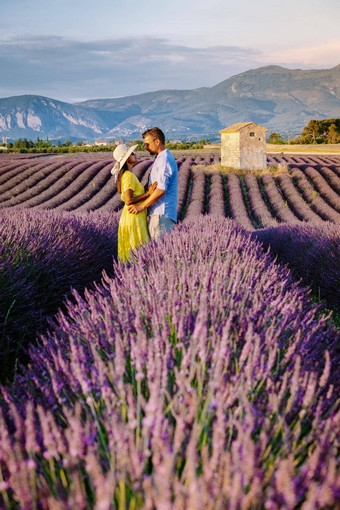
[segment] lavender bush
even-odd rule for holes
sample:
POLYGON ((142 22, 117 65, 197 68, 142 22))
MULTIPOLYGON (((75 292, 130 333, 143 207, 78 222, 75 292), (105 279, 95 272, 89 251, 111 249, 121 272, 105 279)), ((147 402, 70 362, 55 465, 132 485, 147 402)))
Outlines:
POLYGON ((225 207, 224 194, 223 179, 221 173, 216 171, 210 172, 210 182, 209 205, 209 214, 215 214, 224 218, 226 214, 225 207))
POLYGON ((199 168, 195 168, 191 173, 192 181, 192 187, 189 204, 187 208, 185 217, 194 217, 198 215, 203 214, 204 210, 205 200, 205 190, 206 178, 205 174, 203 170, 199 168))
POLYGON ((188 158, 184 161, 177 161, 179 167, 178 184, 178 191, 177 214, 179 219, 183 218, 186 212, 190 198, 191 191, 192 185, 192 170, 191 172, 193 158, 188 158))
POLYGON ((80 291, 101 278, 102 270, 112 273, 112 264, 117 248, 117 238, 118 218, 115 213, 72 214, 38 211, 3 209, 0 213, 0 281, 1 285, 0 302, 0 350, 1 380, 10 375, 16 355, 21 343, 25 345, 35 338, 36 331, 46 327, 46 318, 55 313, 73 287, 80 291))
POLYGON ((313 287, 315 294, 326 300, 329 307, 340 312, 340 225, 336 225, 330 222, 321 222, 313 224, 302 223, 298 225, 290 225, 286 224, 273 228, 262 229, 253 233, 254 237, 260 240, 266 248, 270 247, 272 253, 276 255, 281 263, 288 263, 297 279, 302 279, 305 285, 309 285, 313 287))
POLYGON ((115 268, 116 276, 82 298, 76 295, 77 304, 70 304, 66 315, 60 314, 55 328, 43 337, 40 345, 31 349, 31 366, 23 370, 20 380, 9 392, 3 388, 0 418, 0 504, 3 508, 82 509, 209 509, 334 509, 340 496, 340 484, 337 460, 340 417, 335 382, 337 334, 327 327, 325 318, 316 316, 317 307, 311 305, 305 290, 293 283, 287 270, 280 268, 242 228, 232 221, 210 215, 185 221, 157 244, 151 243, 140 249, 133 263, 115 268))

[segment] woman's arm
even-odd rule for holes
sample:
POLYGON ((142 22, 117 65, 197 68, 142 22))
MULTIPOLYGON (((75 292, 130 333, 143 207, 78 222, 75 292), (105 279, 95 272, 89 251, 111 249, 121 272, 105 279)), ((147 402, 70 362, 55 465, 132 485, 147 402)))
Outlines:
POLYGON ((133 191, 130 189, 124 191, 124 199, 125 203, 127 206, 138 203, 145 200, 147 198, 148 198, 157 187, 157 182, 155 182, 149 187, 148 191, 143 194, 139 196, 134 197, 133 195, 133 191))

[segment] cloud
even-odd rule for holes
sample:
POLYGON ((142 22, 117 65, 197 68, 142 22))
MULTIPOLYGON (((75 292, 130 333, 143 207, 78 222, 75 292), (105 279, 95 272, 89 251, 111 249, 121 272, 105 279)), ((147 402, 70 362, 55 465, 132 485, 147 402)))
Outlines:
POLYGON ((279 63, 284 64, 288 62, 292 65, 294 64, 300 65, 302 62, 304 66, 319 67, 317 66, 324 67, 328 66, 331 68, 340 63, 340 40, 332 40, 318 45, 314 45, 290 48, 271 50, 262 55, 262 61, 272 61, 274 60, 279 63), (320 62, 322 62, 322 66, 320 66, 320 62))
POLYGON ((77 41, 58 36, 30 36, 0 41, 0 66, 1 70, 0 97, 27 94, 38 94, 70 102, 77 102, 85 99, 109 98, 139 94, 164 89, 190 89, 215 85, 231 76, 247 70, 269 64, 279 64, 283 65, 300 64, 305 61, 312 64, 312 55, 317 56, 324 63, 321 67, 337 65, 335 53, 339 54, 339 47, 335 42, 319 47, 288 50, 283 49, 264 51, 236 46, 193 47, 175 44, 165 39, 146 37, 124 38, 90 41, 77 41), (333 55, 334 62, 330 64, 331 58, 323 60, 324 53, 333 55))
POLYGON ((253 50, 231 46, 219 46, 208 48, 197 48, 172 44, 168 40, 146 37, 85 42, 70 40, 60 37, 50 37, 38 36, 0 41, 0 66, 2 70, 2 76, 0 84, 0 96, 27 94, 45 95, 58 99, 70 101, 83 98, 113 97, 131 95, 162 89, 183 89, 214 85, 231 75, 248 69, 257 53, 253 50))

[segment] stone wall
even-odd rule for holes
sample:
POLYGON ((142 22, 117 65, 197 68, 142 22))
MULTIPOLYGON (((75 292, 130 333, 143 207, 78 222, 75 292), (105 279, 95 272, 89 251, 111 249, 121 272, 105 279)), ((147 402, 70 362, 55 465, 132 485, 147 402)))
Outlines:
POLYGON ((222 166, 226 166, 236 168, 240 168, 240 141, 239 132, 232 133, 221 134, 221 162, 222 166))

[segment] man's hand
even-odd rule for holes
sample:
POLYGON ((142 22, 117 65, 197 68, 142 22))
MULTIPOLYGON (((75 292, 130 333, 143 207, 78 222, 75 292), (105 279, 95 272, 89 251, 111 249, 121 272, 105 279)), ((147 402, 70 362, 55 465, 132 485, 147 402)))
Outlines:
POLYGON ((157 189, 157 184, 159 183, 155 182, 151 185, 150 186, 147 191, 148 196, 150 196, 153 192, 154 191, 157 189))
POLYGON ((136 204, 132 204, 127 207, 129 213, 133 214, 137 214, 143 211, 145 209, 140 205, 136 204))
POLYGON ((128 206, 128 212, 132 214, 138 214, 152 205, 163 195, 164 195, 165 191, 157 188, 151 194, 148 198, 142 202, 138 204, 132 204, 128 206))

